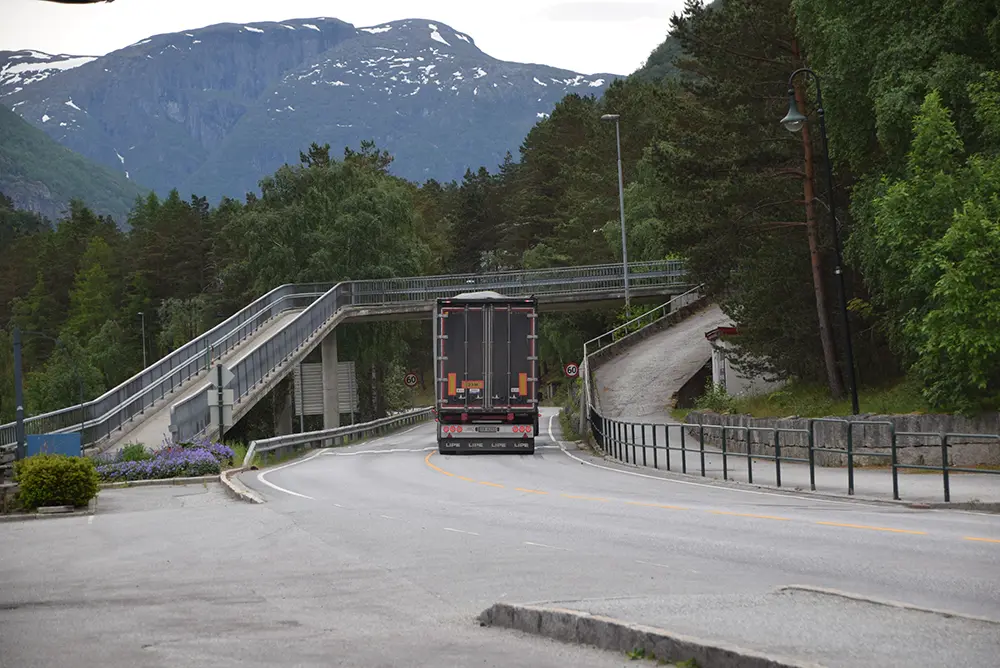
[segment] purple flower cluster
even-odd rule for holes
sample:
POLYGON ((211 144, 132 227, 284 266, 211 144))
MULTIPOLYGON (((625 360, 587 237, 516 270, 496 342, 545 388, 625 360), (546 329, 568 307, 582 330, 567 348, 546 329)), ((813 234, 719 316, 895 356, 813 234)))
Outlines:
POLYGON ((128 459, 121 456, 121 451, 112 457, 103 457, 98 461, 97 471, 102 481, 109 482, 201 476, 220 473, 223 465, 231 462, 234 454, 231 448, 222 444, 207 441, 203 443, 178 445, 168 444, 143 459, 128 459))

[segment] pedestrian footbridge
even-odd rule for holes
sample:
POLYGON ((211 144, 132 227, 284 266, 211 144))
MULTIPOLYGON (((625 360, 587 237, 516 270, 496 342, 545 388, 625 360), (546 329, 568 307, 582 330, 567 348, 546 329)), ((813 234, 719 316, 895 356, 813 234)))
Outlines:
MULTIPOLYGON (((205 395, 209 385, 209 370, 219 362, 233 372, 234 423, 316 348, 322 344, 324 377, 336 378, 336 373, 325 373, 329 364, 336 370, 336 337, 328 335, 344 322, 430 318, 436 299, 474 290, 492 290, 511 296, 536 296, 541 312, 594 308, 602 304, 614 304, 624 300, 625 278, 621 264, 496 273, 348 281, 332 284, 293 284, 277 287, 199 337, 156 362, 116 388, 84 404, 24 419, 25 434, 81 432, 85 452, 94 453, 116 448, 128 440, 156 448, 168 435, 180 440, 213 435, 209 425, 209 407, 205 395)), ((633 299, 658 299, 682 293, 690 287, 682 262, 672 261, 629 263, 628 290, 633 299)), ((12 450, 18 440, 16 423, 0 425, 0 452, 12 450)), ((331 418, 334 422, 340 413, 333 407, 331 418)))

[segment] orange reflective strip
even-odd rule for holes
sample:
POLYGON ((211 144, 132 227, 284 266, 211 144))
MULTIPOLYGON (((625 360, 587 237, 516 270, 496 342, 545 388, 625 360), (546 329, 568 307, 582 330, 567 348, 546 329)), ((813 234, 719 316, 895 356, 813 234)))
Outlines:
POLYGON ((527 395, 527 373, 519 373, 519 393, 522 397, 527 395))
POLYGON ((448 392, 449 396, 456 394, 456 389, 457 379, 455 373, 448 373, 448 392))

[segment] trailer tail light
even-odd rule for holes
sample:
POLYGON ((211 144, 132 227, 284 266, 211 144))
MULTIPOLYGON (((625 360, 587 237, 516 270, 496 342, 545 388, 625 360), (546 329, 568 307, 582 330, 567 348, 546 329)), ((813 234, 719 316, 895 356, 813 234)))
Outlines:
POLYGON ((464 422, 468 421, 468 413, 463 412, 461 415, 461 421, 464 422))
POLYGON ((514 416, 513 412, 509 412, 507 415, 507 421, 511 422, 514 420, 514 416))
POLYGON ((463 431, 463 427, 460 425, 446 425, 442 427, 442 432, 447 433, 459 433, 463 431))

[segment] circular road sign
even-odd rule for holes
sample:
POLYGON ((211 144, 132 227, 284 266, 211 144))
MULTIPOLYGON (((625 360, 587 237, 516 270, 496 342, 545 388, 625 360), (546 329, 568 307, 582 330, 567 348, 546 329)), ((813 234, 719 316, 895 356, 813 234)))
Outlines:
POLYGON ((409 388, 415 388, 419 381, 417 375, 414 373, 407 373, 404 377, 404 384, 409 388))
POLYGON ((564 370, 567 377, 574 378, 579 375, 579 368, 577 364, 573 363, 570 363, 566 365, 564 370))

